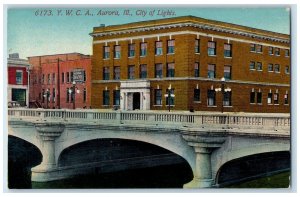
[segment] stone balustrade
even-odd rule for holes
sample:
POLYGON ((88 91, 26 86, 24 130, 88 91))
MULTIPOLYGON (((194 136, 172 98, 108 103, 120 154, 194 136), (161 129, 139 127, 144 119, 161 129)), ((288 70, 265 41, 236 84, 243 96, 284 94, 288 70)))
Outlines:
POLYGON ((8 115, 9 119, 20 118, 18 119, 26 120, 57 121, 79 122, 94 123, 113 123, 157 125, 161 124, 165 125, 184 126, 206 126, 204 125, 217 126, 252 127, 254 126, 259 127, 275 127, 289 129, 290 125, 290 118, 289 114, 269 114, 261 113, 263 114, 253 113, 234 113, 202 112, 193 113, 189 112, 176 112, 154 111, 111 111, 89 110, 77 110, 55 109, 17 109, 8 109, 8 115))

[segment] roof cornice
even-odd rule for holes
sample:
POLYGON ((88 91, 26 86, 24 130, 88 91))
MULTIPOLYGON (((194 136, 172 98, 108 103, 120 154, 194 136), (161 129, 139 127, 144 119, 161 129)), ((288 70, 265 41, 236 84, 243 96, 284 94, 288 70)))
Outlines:
POLYGON ((192 27, 197 28, 201 30, 208 30, 221 33, 227 33, 233 35, 237 35, 256 39, 260 39, 270 41, 288 44, 290 43, 290 39, 279 36, 269 35, 261 33, 254 33, 240 29, 235 28, 231 28, 223 26, 214 25, 197 23, 195 22, 182 22, 178 23, 169 24, 161 25, 154 25, 146 27, 129 28, 126 30, 115 30, 99 32, 90 33, 91 36, 95 37, 99 37, 117 35, 121 35, 140 32, 147 32, 156 30, 169 29, 179 28, 186 27, 192 27))

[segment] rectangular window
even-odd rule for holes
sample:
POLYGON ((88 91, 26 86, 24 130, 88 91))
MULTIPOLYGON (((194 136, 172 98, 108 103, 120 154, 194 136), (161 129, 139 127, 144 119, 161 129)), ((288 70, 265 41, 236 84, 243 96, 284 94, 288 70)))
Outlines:
POLYGON ((71 98, 71 101, 73 104, 74 100, 75 92, 73 92, 73 88, 70 88, 71 92, 70 94, 71 98))
POLYGON ((288 98, 288 94, 285 94, 284 97, 284 104, 289 104, 288 98))
POLYGON ((73 72, 70 72, 70 78, 71 76, 70 82, 73 82, 73 76, 74 78, 73 72))
POLYGON ((255 70, 255 62, 251 61, 250 62, 250 70, 255 70))
POLYGON ((23 71, 21 70, 17 70, 16 73, 16 84, 23 84, 23 71))
POLYGON ((114 48, 114 58, 119 59, 120 59, 121 55, 121 46, 119 45, 115 45, 114 48))
POLYGON ((159 63, 160 64, 155 64, 155 77, 158 78, 162 78, 163 74, 163 64, 159 63))
POLYGON ((268 72, 273 72, 273 64, 268 64, 268 72))
POLYGON ((160 89, 155 89, 155 105, 162 105, 162 90, 160 89))
POLYGON ((140 56, 146 56, 147 54, 147 43, 141 43, 140 46, 140 56))
POLYGON ((170 54, 174 54, 175 52, 175 40, 168 40, 167 43, 167 53, 170 54))
POLYGON ((215 65, 213 64, 209 64, 208 67, 208 78, 215 78, 215 65))
POLYGON ((163 65, 161 64, 155 64, 155 77, 158 78, 162 78, 163 72, 162 74, 163 70, 163 65))
POLYGON ((194 102, 200 102, 200 89, 194 89, 194 102))
POLYGON ((109 80, 110 76, 109 67, 103 67, 103 80, 109 80))
POLYGON ((261 92, 257 92, 256 96, 257 94, 257 102, 258 104, 262 104, 262 93, 261 92))
POLYGON ((256 52, 261 53, 262 53, 262 45, 257 44, 256 47, 256 52))
POLYGON ((279 64, 275 64, 274 67, 274 71, 278 73, 280 72, 280 65, 279 64))
POLYGON ((223 106, 231 106, 232 105, 231 102, 231 92, 224 92, 223 97, 223 106))
POLYGON ((275 54, 276 56, 280 56, 280 48, 275 48, 275 54))
POLYGON ((62 83, 64 83, 64 73, 62 73, 61 78, 62 83))
POLYGON ((175 99, 174 94, 175 96, 174 91, 174 89, 169 89, 171 90, 167 89, 166 91, 166 95, 167 93, 168 97, 166 97, 166 105, 168 106, 170 102, 170 105, 174 105, 175 103, 175 99), (170 91, 170 94, 169 94, 168 95, 168 91, 170 91), (170 95, 170 97, 168 96, 170 95))
POLYGON ((273 55, 274 54, 274 50, 273 47, 269 47, 268 53, 270 54, 268 55, 273 55))
POLYGON ((272 93, 268 93, 267 103, 270 104, 272 104, 272 93))
POLYGON ((147 65, 146 64, 142 64, 141 66, 140 64, 140 78, 143 79, 147 78, 147 65))
POLYGON ((69 93, 69 88, 67 88, 66 91, 66 100, 67 104, 69 101, 69 97, 70 91, 69 93))
POLYGON ((162 55, 163 54, 163 50, 162 45, 163 47, 162 41, 158 41, 156 42, 155 43, 155 55, 162 55))
POLYGON ((109 90, 104 90, 103 93, 103 105, 109 105, 110 98, 109 97, 109 90))
POLYGON ((128 57, 134 57, 135 55, 135 44, 129 44, 128 47, 128 57))
POLYGON ((194 65, 194 77, 199 77, 200 75, 199 67, 199 63, 197 62, 195 62, 194 65))
POLYGON ((55 84, 55 79, 56 81, 55 77, 55 73, 53 73, 52 76, 52 84, 55 84))
POLYGON ((85 104, 87 95, 86 92, 86 88, 84 88, 83 93, 83 101, 85 104))
POLYGON ((84 75, 83 77, 84 79, 83 80, 85 83, 86 79, 86 71, 84 69, 83 74, 84 75))
POLYGON ((167 77, 174 77, 175 75, 175 64, 173 63, 168 63, 167 66, 167 77))
POLYGON ((104 46, 103 53, 103 59, 109 59, 110 57, 110 47, 108 46, 104 46))
POLYGON ((49 73, 47 76, 48 81, 47 79, 48 83, 49 85, 51 81, 51 75, 49 73))
POLYGON ((289 66, 285 66, 285 74, 289 74, 290 72, 289 66))
POLYGON ((113 105, 119 106, 120 104, 120 90, 114 90, 113 93, 113 105))
POLYGON ((69 76, 69 72, 67 72, 67 83, 70 82, 69 76))
POLYGON ((45 80, 45 75, 43 73, 42 78, 42 84, 44 84, 45 80))
POLYGON ((52 102, 55 103, 55 98, 56 100, 55 94, 56 96, 55 92, 55 88, 53 88, 52 95, 52 102))
POLYGON ((231 66, 224 66, 224 77, 226 80, 230 80, 231 78, 231 66))
POLYGON ((42 89, 42 103, 46 102, 45 101, 45 91, 46 90, 42 89))
POLYGON ((274 104, 279 104, 279 94, 278 93, 274 93, 274 104))
POLYGON ((285 49, 285 57, 289 57, 290 55, 289 49, 285 49))
POLYGON ((209 56, 213 56, 216 55, 216 42, 210 41, 208 43, 208 54, 209 56))
POLYGON ((254 44, 250 44, 250 52, 256 52, 256 45, 254 44))
POLYGON ((216 94, 215 90, 208 90, 207 95, 207 102, 208 106, 215 106, 215 98, 216 94))
POLYGON ((232 57, 232 45, 230 44, 224 44, 224 57, 232 57))
POLYGON ((119 80, 120 78, 120 66, 115 66, 114 69, 114 80, 119 80))
POLYGON ((134 65, 130 65, 129 67, 128 65, 128 79, 134 79, 135 77, 135 66, 134 65))
POLYGON ((257 62, 257 69, 258 71, 262 71, 262 63, 261 62, 257 62))
POLYGON ((255 92, 250 92, 250 102, 251 104, 255 103, 255 92))
POLYGON ((195 39, 195 53, 200 53, 200 39, 195 39))

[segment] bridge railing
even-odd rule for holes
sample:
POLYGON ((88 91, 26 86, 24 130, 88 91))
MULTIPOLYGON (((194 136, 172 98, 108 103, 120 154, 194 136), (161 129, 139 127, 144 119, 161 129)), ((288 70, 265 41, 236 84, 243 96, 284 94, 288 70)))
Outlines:
POLYGON ((74 110, 52 109, 47 110, 43 109, 20 109, 14 108, 12 109, 8 109, 8 116, 12 119, 14 118, 26 120, 58 121, 76 122, 97 123, 110 123, 114 124, 118 123, 129 124, 144 124, 149 125, 153 124, 158 125, 191 126, 196 127, 206 125, 228 126, 241 127, 254 127, 252 126, 261 127, 281 127, 290 128, 290 118, 289 114, 275 114, 241 113, 225 113, 199 112, 195 113, 187 112, 175 112, 153 111, 110 111, 88 110, 74 110))

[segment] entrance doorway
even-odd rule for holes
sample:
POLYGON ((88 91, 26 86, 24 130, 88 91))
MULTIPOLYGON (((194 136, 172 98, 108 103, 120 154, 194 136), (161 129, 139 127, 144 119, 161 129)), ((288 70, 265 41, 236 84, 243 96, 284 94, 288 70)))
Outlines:
POLYGON ((139 92, 135 92, 134 94, 133 92, 133 110, 138 109, 140 109, 140 93, 139 92))

